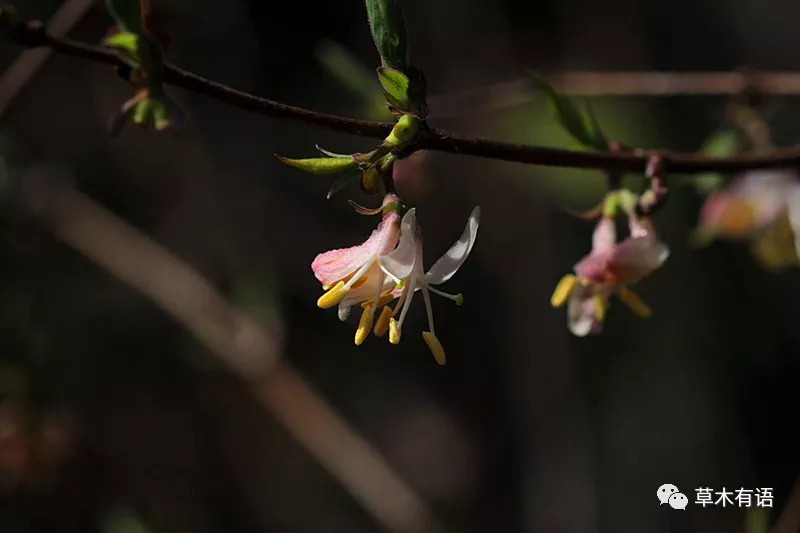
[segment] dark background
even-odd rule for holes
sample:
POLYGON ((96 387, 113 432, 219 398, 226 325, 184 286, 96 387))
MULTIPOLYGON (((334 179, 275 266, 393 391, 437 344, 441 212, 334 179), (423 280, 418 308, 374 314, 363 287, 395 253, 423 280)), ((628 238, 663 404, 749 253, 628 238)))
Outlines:
MULTIPOLYGON (((657 222, 673 252, 666 266, 638 287, 656 315, 644 322, 616 304, 602 336, 577 340, 567 332, 564 312, 548 306, 553 286, 589 248, 592 227, 560 209, 592 206, 603 192, 601 173, 543 169, 436 153, 418 153, 405 163, 397 188, 404 201, 419 208, 428 265, 458 237, 473 205, 482 206, 482 224, 473 255, 445 289, 466 294, 462 308, 436 298, 437 332, 448 353, 447 367, 437 367, 418 333, 426 325, 421 301, 414 305, 399 347, 377 338, 353 347, 356 316, 346 324, 314 304, 321 292, 309 264, 320 251, 355 245, 370 232, 375 220, 353 214, 345 199, 374 204, 354 187, 326 202, 330 179, 285 168, 271 155, 312 156, 314 142, 337 152, 368 150, 374 141, 259 117, 177 89, 168 90, 191 117, 180 137, 155 135, 130 126, 117 140, 106 135, 106 122, 132 90, 109 68, 54 55, 0 119, 1 146, 7 169, 0 230, 0 532, 366 532, 384 529, 262 406, 242 380, 229 373, 193 335, 145 296, 63 243, 20 198, 24 180, 41 175, 77 188, 192 265, 225 296, 276 335, 278 349, 394 468, 452 531, 653 532, 682 531, 759 532, 760 519, 773 523, 789 496, 799 469, 797 272, 769 273, 760 270, 743 245, 721 243, 699 250, 687 243, 702 200, 692 187, 677 187, 657 222), (697 487, 774 487, 775 511, 747 517, 743 509, 704 509, 692 503, 697 487), (655 491, 662 483, 675 483, 691 500, 685 513, 658 506, 655 491)), ((536 69, 725 70, 748 66, 761 69, 800 69, 799 4, 795 1, 405 0, 412 62, 428 74, 432 107, 431 124, 463 133, 552 146, 570 145, 537 96, 513 105, 492 104, 492 86, 536 69), (468 89, 484 95, 444 105, 468 89)), ((317 110, 380 119, 375 80, 359 95, 319 59, 323 43, 337 42, 369 70, 378 63, 361 2, 153 0, 172 38, 168 56, 177 65, 246 91, 317 110)), ((598 98, 594 106, 610 137, 636 145, 692 151, 724 120, 725 98, 598 98)), ((767 100, 777 143, 793 143, 799 134, 797 99, 767 100)), ((70 34, 96 44, 112 22, 99 3, 70 34)), ((20 0, 25 17, 47 19, 61 2, 20 0)), ((20 49, 4 44, 0 56, 7 66, 20 49)))

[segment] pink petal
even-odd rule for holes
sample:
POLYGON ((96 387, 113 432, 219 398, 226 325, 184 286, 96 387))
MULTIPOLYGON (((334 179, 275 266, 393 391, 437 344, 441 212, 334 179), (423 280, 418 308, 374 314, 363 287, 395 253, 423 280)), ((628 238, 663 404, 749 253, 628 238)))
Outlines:
POLYGON ((617 284, 634 284, 651 273, 662 265, 669 255, 668 247, 660 241, 652 233, 643 237, 634 237, 628 238, 616 246, 610 259, 608 267, 609 271, 614 277, 617 284))
POLYGON ((611 251, 616 243, 616 230, 614 218, 604 216, 598 221, 593 234, 592 254, 598 254, 611 251))
POLYGON ((399 228, 400 216, 395 212, 390 212, 384 216, 382 221, 365 242, 357 246, 343 249, 332 250, 318 255, 312 263, 312 269, 317 279, 324 285, 331 285, 353 273, 364 264, 380 255, 388 253, 396 247, 399 237, 399 228))
POLYGON ((581 278, 596 283, 604 283, 608 281, 607 274, 613 251, 598 253, 591 253, 579 261, 574 267, 574 272, 581 278))

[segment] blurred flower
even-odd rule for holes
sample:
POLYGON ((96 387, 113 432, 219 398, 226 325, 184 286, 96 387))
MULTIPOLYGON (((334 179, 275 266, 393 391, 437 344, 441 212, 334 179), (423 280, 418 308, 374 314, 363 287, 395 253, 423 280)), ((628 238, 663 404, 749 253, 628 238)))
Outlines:
POLYGON ((752 244, 753 252, 765 267, 775 269, 798 265, 798 236, 800 229, 800 184, 795 173, 775 171, 754 171, 743 174, 726 189, 710 195, 701 209, 699 226, 695 234, 696 242, 706 243, 716 238, 748 241, 752 244))
MULTIPOLYGON (((382 207, 382 220, 367 240, 360 245, 349 248, 332 250, 318 255, 312 263, 312 270, 327 292, 317 302, 319 307, 325 309, 338 305, 340 319, 344 320, 348 317, 351 306, 378 299, 382 292, 391 286, 391 282, 380 268, 379 257, 394 250, 400 237, 400 199, 391 193, 384 200, 382 207)), ((362 317, 362 322, 356 335, 356 344, 361 344, 372 327, 372 318, 375 307, 367 304, 362 317)))
POLYGON ((459 240, 425 273, 423 265, 422 240, 421 230, 417 224, 415 209, 411 209, 403 218, 400 242, 395 251, 380 258, 381 267, 396 283, 395 288, 384 293, 380 301, 376 301, 375 305, 386 304, 398 297, 398 301, 394 309, 386 305, 382 311, 373 331, 378 337, 389 331, 391 344, 399 343, 402 331, 402 326, 414 294, 418 290, 422 291, 428 318, 429 330, 422 333, 423 338, 439 364, 444 365, 446 361, 445 351, 435 334, 432 306, 430 300, 430 291, 453 301, 460 306, 464 297, 460 294, 454 295, 443 292, 433 287, 449 280, 458 270, 467 258, 471 251, 476 239, 480 215, 480 207, 475 207, 459 240), (393 318, 400 312, 399 319, 393 318))
POLYGON ((556 308, 568 303, 568 327, 573 334, 580 336, 601 333, 611 295, 615 295, 639 316, 649 317, 652 313, 645 303, 626 286, 636 283, 661 266, 668 256, 668 249, 658 238, 651 220, 629 212, 630 236, 617 243, 614 217, 603 215, 594 230, 592 251, 574 266, 574 273, 564 276, 557 286, 551 299, 551 304, 556 308))

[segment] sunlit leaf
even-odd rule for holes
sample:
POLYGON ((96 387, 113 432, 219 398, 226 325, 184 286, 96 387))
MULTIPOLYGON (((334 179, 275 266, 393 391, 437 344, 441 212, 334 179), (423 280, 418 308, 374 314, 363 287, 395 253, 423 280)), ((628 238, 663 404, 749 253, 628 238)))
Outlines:
POLYGON ((354 170, 358 168, 358 163, 351 157, 330 157, 303 159, 293 159, 275 155, 279 160, 285 164, 304 171, 319 175, 333 174, 349 170, 354 170))
POLYGON ((395 69, 387 67, 382 67, 377 70, 379 80, 384 90, 384 94, 388 103, 403 111, 407 111, 411 110, 412 105, 410 97, 410 80, 405 74, 395 69))

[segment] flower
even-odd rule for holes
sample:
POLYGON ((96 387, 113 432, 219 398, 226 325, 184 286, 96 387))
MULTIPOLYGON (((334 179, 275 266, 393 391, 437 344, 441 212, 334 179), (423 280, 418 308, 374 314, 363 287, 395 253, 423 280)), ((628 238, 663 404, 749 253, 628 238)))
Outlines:
POLYGON ((640 217, 631 211, 629 215, 630 236, 618 243, 616 239, 616 231, 614 217, 604 215, 594 229, 592 251, 574 266, 574 274, 565 275, 558 284, 551 298, 551 304, 556 308, 568 303, 568 326, 571 332, 577 336, 601 333, 611 295, 615 295, 635 313, 643 317, 649 317, 652 313, 648 306, 627 286, 636 283, 660 267, 669 255, 668 249, 657 237, 652 221, 646 217, 640 217))
POLYGON ((459 294, 449 294, 433 287, 448 281, 458 270, 470 254, 476 239, 480 215, 480 207, 474 207, 463 233, 457 242, 425 272, 423 266, 422 243, 422 232, 417 224, 415 208, 410 210, 403 216, 400 242, 396 249, 380 258, 380 263, 383 270, 396 284, 394 288, 385 292, 380 300, 374 303, 385 305, 374 328, 374 332, 378 337, 389 331, 389 339, 392 344, 399 344, 403 324, 415 292, 420 290, 423 296, 428 319, 429 329, 421 334, 438 364, 443 365, 447 362, 445 352, 435 332, 430 295, 431 292, 452 300, 458 305, 463 304, 463 296, 459 294), (386 305, 397 298, 397 303, 393 309, 386 305), (395 318, 399 311, 399 318, 395 318))
MULTIPOLYGON (((382 219, 378 226, 364 243, 350 248, 332 250, 318 255, 312 263, 312 270, 327 292, 320 297, 317 303, 320 308, 326 309, 338 305, 340 319, 344 320, 348 317, 351 306, 377 299, 386 288, 391 287, 391 282, 383 272, 379 263, 379 257, 395 249, 400 237, 400 216, 398 212, 400 204, 399 198, 394 195, 387 195, 382 206, 383 214, 382 219)), ((358 346, 364 341, 371 328, 375 305, 371 306, 367 303, 354 341, 358 346)))
POLYGON ((798 243, 800 232, 800 186, 795 173, 775 171, 754 171, 743 174, 726 189, 708 196, 701 210, 699 226, 695 234, 697 241, 703 244, 717 238, 747 241, 751 243, 755 255, 766 268, 777 269, 798 265, 798 243))

